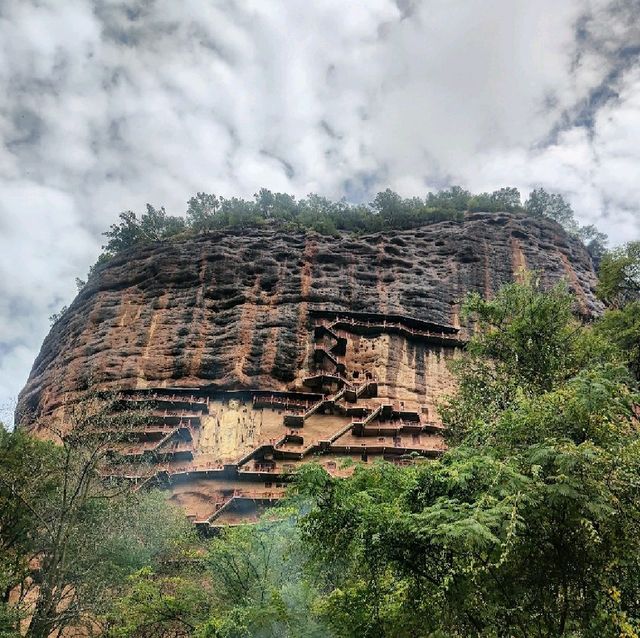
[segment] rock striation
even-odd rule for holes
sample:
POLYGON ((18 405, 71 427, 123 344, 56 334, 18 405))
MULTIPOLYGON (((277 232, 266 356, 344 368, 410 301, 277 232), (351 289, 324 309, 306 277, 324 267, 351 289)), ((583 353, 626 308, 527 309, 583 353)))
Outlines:
POLYGON ((504 213, 472 213, 462 222, 441 222, 414 229, 363 235, 324 236, 308 231, 288 232, 272 227, 214 232, 187 239, 145 245, 116 256, 88 282, 45 340, 17 405, 17 422, 34 431, 49 419, 64 418, 64 408, 92 384, 122 392, 127 400, 149 402, 158 425, 129 450, 132 477, 167 485, 195 520, 208 524, 233 521, 278 497, 286 474, 299 462, 318 455, 330 471, 339 472, 341 457, 367 461, 376 455, 401 459, 411 451, 430 456, 443 450, 437 411, 438 400, 453 388, 447 365, 469 334, 459 315, 461 300, 472 290, 489 297, 502 285, 519 277, 524 268, 537 271, 546 285, 565 280, 576 295, 579 312, 588 317, 601 311, 594 294, 596 280, 590 258, 583 246, 552 221, 504 213), (153 458, 153 464, 135 474, 136 458, 153 458))

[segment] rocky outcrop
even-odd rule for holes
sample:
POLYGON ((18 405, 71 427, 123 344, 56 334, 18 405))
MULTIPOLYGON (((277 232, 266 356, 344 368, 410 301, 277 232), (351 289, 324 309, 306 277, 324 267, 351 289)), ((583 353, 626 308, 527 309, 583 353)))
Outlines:
POLYGON ((437 457, 445 447, 438 412, 439 401, 454 388, 448 364, 464 344, 468 327, 460 324, 460 303, 471 290, 488 296, 521 275, 523 267, 537 271, 547 285, 564 279, 576 294, 576 310, 588 316, 601 310, 594 296, 595 277, 589 256, 579 242, 567 236, 556 223, 513 215, 475 213, 461 223, 443 222, 407 231, 333 237, 307 232, 287 232, 271 227, 213 233, 189 239, 146 245, 117 256, 92 278, 48 335, 18 402, 17 422, 44 437, 48 423, 60 420, 69 425, 67 409, 90 385, 116 390, 121 404, 146 407, 147 419, 114 445, 120 462, 103 470, 141 485, 163 486, 195 522, 205 526, 225 525, 253 517, 281 496, 289 473, 312 458, 336 476, 351 472, 345 461, 367 463, 378 457, 404 464, 416 457, 437 457))
MULTIPOLYGON (((464 223, 442 222, 415 229, 364 235, 344 234, 336 238, 308 232, 287 232, 269 227, 217 232, 179 241, 148 244, 117 256, 89 281, 44 341, 18 405, 17 418, 25 424, 60 407, 65 397, 97 381, 102 387, 139 388, 168 386, 287 390, 300 389, 311 351, 310 330, 312 309, 325 309, 400 315, 458 327, 460 300, 471 290, 490 296, 503 284, 514 279, 522 267, 538 271, 548 284, 564 278, 577 295, 579 310, 587 315, 600 310, 594 295, 595 277, 589 256, 578 241, 570 237, 554 222, 511 214, 477 213, 468 215, 464 223)), ((377 365, 391 375, 402 367, 401 358, 391 342, 377 365)))

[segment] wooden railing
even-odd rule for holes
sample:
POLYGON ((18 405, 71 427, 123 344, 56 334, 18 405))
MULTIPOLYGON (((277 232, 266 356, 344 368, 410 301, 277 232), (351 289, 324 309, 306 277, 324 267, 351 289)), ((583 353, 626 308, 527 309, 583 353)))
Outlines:
POLYGON ((291 400, 286 397, 275 395, 262 396, 260 395, 256 395, 252 397, 253 407, 267 407, 284 409, 289 411, 296 410, 303 412, 307 410, 318 402, 294 400, 291 400))
POLYGON ((441 345, 448 345, 454 347, 461 347, 466 343, 463 339, 453 334, 446 332, 431 331, 415 329, 399 322, 389 322, 385 321, 381 322, 369 321, 342 318, 335 321, 330 327, 334 330, 339 327, 354 332, 359 328, 377 332, 397 332, 411 337, 435 342, 441 345))
POLYGON ((209 397, 200 397, 193 395, 188 396, 175 394, 170 395, 156 392, 148 393, 141 392, 139 393, 125 394, 121 395, 121 398, 126 401, 141 402, 158 402, 179 403, 196 404, 205 406, 209 405, 209 397))

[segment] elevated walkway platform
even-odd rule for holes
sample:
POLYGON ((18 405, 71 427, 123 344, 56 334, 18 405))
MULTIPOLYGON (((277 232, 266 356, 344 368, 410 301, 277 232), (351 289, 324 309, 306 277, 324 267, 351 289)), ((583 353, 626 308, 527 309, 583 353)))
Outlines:
MULTIPOLYGON (((314 317, 328 319, 335 323, 341 321, 368 323, 378 325, 386 323, 399 323, 404 325, 408 328, 414 329, 419 331, 455 335, 459 333, 459 329, 454 326, 421 320, 407 315, 390 313, 390 314, 351 311, 343 310, 336 310, 316 308, 310 308, 310 315, 314 317)), ((335 328, 330 328, 335 334, 335 328)))
POLYGON ((446 347, 464 347, 466 341, 459 336, 459 329, 452 326, 434 323, 399 314, 387 314, 346 311, 337 311, 322 309, 311 309, 311 315, 319 319, 325 319, 329 322, 329 326, 316 327, 318 333, 329 333, 337 336, 339 330, 357 334, 374 335, 383 333, 398 334, 404 337, 446 347))

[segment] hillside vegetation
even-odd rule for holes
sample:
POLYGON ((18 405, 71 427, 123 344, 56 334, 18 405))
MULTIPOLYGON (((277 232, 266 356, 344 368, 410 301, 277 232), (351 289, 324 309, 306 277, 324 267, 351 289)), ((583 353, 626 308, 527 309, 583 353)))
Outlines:
POLYGON ((473 194, 456 186, 449 189, 429 194, 424 198, 403 198, 390 190, 378 193, 370 204, 350 204, 345 201, 332 201, 317 195, 298 200, 294 196, 262 189, 250 200, 218 197, 212 194, 200 193, 190 199, 184 216, 169 215, 164 209, 147 204, 146 211, 139 216, 131 210, 120 213, 119 222, 104 233, 107 239, 99 263, 128 248, 146 242, 222 229, 277 224, 286 229, 310 229, 327 234, 345 231, 362 233, 394 229, 405 229, 445 220, 462 221, 466 212, 481 211, 521 212, 536 217, 548 217, 560 223, 569 233, 580 237, 596 260, 603 254, 606 237, 592 226, 580 227, 576 221, 572 209, 561 195, 548 193, 542 189, 535 189, 523 205, 518 189, 510 187, 489 193, 473 194))

